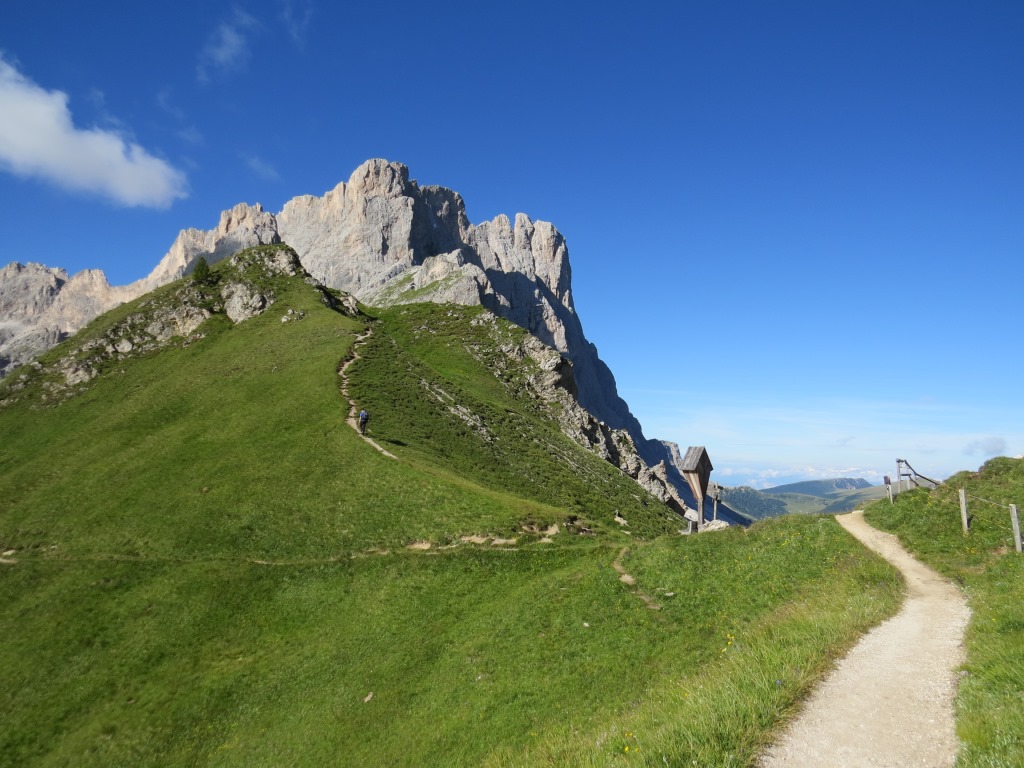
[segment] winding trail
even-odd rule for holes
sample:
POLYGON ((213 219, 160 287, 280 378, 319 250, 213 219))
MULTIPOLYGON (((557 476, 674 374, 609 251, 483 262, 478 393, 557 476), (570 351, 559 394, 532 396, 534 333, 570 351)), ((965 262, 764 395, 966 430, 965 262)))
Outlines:
POLYGON ((970 613, 961 590, 910 556, 894 536, 874 529, 864 521, 862 510, 836 517, 846 530, 899 569, 907 582, 907 599, 898 614, 867 633, 809 698, 799 716, 759 762, 760 768, 791 768, 837 766, 848 768, 907 768, 911 766, 943 768, 954 764, 957 747, 953 707, 957 667, 964 662, 963 638, 970 613))
POLYGON ((373 331, 370 327, 362 335, 357 335, 349 354, 338 369, 338 374, 340 378, 340 391, 349 405, 346 423, 353 428, 360 437, 383 455, 393 459, 398 458, 385 449, 371 438, 359 431, 357 420, 358 406, 349 394, 347 370, 351 364, 360 358, 358 348, 372 335, 373 331))

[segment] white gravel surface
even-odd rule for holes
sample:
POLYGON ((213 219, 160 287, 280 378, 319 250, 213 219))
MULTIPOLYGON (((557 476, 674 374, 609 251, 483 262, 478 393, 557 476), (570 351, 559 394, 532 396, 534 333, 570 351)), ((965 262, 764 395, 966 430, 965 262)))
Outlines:
POLYGON ((970 615, 961 590, 910 556, 893 536, 868 526, 860 511, 836 517, 846 530, 901 570, 907 583, 907 600, 898 614, 866 634, 807 701, 798 717, 758 763, 761 768, 799 768, 809 766, 891 768, 927 767, 936 768, 953 765, 958 744, 955 734, 953 704, 958 666, 963 663, 963 636, 970 615))

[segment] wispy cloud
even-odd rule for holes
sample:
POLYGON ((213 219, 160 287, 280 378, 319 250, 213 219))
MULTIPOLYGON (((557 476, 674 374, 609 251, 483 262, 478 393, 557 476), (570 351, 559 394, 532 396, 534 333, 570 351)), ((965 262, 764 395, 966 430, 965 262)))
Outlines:
POLYGON ((300 48, 304 47, 309 27, 313 17, 314 7, 312 0, 284 0, 281 15, 284 27, 292 41, 300 48))
POLYGON ((91 103, 96 112, 99 122, 108 127, 113 129, 120 130, 124 129, 124 124, 121 120, 111 113, 107 105, 106 96, 104 92, 97 88, 92 88, 86 95, 87 100, 91 103))
POLYGON ((0 168, 21 177, 41 179, 68 190, 98 194, 125 206, 168 207, 174 200, 188 196, 186 175, 128 139, 119 130, 75 127, 68 105, 68 95, 60 91, 48 91, 27 78, 10 63, 0 56, 0 112, 4 117, 0 122, 0 168))
POLYGON ((967 444, 964 449, 964 453, 968 455, 980 455, 986 457, 991 457, 1003 454, 1007 451, 1007 444, 1005 439, 1001 437, 990 436, 974 440, 967 444))
POLYGON ((177 105, 168 87, 158 92, 155 98, 158 108, 179 125, 175 135, 190 144, 197 145, 204 143, 204 138, 202 134, 195 126, 190 123, 186 114, 182 108, 177 105))
POLYGON ((202 144, 204 140, 202 132, 194 125, 188 121, 188 117, 175 100, 170 88, 165 88, 157 92, 156 102, 162 112, 178 125, 176 133, 178 138, 191 144, 202 144))
POLYGON ((275 168, 261 158, 251 155, 243 155, 242 158, 249 169, 257 176, 266 180, 279 180, 280 176, 275 168))
POLYGON ((205 143, 205 138, 199 130, 193 126, 186 126, 177 131, 177 136, 184 141, 190 144, 197 145, 201 145, 205 143))
POLYGON ((727 463, 720 467, 716 466, 713 476, 726 486, 748 486, 759 490, 801 481, 841 478, 860 478, 879 485, 884 473, 879 468, 857 465, 804 465, 798 464, 769 466, 733 465, 727 463))
POLYGON ((200 82, 206 83, 217 77, 222 77, 243 70, 249 59, 252 42, 262 26, 255 17, 236 7, 232 12, 231 18, 217 26, 211 34, 200 53, 197 68, 197 76, 200 82))
POLYGON ((184 111, 175 103, 169 90, 165 88, 157 93, 156 100, 157 105, 165 114, 178 121, 184 121, 186 117, 184 111))

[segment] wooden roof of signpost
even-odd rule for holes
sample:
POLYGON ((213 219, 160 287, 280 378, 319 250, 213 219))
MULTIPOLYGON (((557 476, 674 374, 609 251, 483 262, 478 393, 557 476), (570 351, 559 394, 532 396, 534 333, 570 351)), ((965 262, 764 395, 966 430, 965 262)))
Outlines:
POLYGON ((707 492, 710 476, 713 466, 704 446, 691 446, 687 450, 679 469, 690 486, 695 496, 697 503, 702 506, 703 499, 707 492))

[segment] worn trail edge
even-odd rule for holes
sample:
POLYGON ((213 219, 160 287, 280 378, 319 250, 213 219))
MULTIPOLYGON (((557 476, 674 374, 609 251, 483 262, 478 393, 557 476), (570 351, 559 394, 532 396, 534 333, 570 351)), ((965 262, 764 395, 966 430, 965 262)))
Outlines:
POLYGON ((343 396, 348 403, 349 409, 346 419, 346 423, 353 428, 360 437, 382 454, 393 459, 397 458, 368 436, 360 432, 357 421, 358 406, 349 394, 347 370, 351 364, 361 358, 357 350, 373 333, 372 329, 368 329, 365 333, 357 336, 348 357, 342 363, 338 370, 338 374, 340 378, 340 390, 343 396))
POLYGON ((957 745, 953 707, 957 668, 964 660, 963 639, 970 613, 963 595, 955 586, 910 556, 892 535, 878 531, 865 522, 861 511, 836 517, 846 530, 898 568, 907 582, 907 598, 900 612, 865 635, 815 692, 777 744, 771 747, 758 763, 761 768, 799 768, 805 766, 883 767, 902 768, 913 766, 940 768, 954 764, 957 745))

